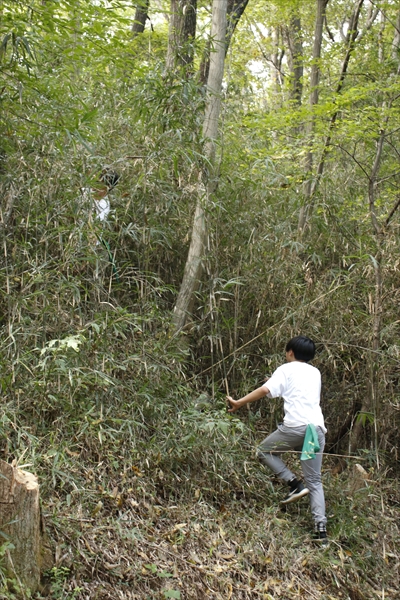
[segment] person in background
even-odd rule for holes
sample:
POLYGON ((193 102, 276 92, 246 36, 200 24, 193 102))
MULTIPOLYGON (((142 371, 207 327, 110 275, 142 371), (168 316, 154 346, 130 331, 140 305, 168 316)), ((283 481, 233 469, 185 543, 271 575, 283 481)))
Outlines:
MULTIPOLYGON (((98 220, 104 224, 107 222, 111 207, 110 202, 109 194, 119 182, 120 176, 116 171, 104 167, 98 179, 92 188, 82 188, 82 196, 84 201, 89 210, 88 219, 89 228, 92 230, 93 218, 98 220)), ((95 246, 103 246, 107 254, 108 261, 111 265, 116 281, 119 281, 117 269, 115 264, 114 257, 109 244, 102 234, 98 235, 96 226, 91 235, 95 236, 93 242, 95 246)), ((96 260, 95 278, 98 279, 101 271, 101 260, 96 260)))
POLYGON ((99 179, 99 183, 94 186, 92 190, 92 194, 96 216, 101 221, 106 221, 110 210, 110 201, 108 196, 111 190, 115 188, 121 176, 117 172, 110 169, 103 169, 99 179))

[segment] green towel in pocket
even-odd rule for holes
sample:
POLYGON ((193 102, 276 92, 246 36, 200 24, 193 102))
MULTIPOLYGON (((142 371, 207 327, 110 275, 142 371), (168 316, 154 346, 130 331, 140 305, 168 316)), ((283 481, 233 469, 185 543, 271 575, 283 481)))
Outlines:
POLYGON ((312 424, 308 424, 307 427, 302 449, 300 460, 307 460, 314 459, 317 451, 318 453, 320 449, 318 438, 315 426, 312 424))

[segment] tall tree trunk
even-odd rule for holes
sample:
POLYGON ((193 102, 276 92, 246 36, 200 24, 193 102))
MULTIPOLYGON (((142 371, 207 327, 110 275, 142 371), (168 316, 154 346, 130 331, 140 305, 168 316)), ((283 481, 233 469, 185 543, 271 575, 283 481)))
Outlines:
POLYGON ((138 5, 137 3, 136 10, 134 20, 131 29, 132 34, 135 36, 144 32, 146 22, 148 18, 149 6, 149 0, 139 0, 138 5))
POLYGON ((313 51, 313 57, 310 76, 310 98, 309 102, 311 114, 305 133, 307 138, 308 148, 304 164, 304 168, 306 179, 304 186, 304 203, 300 211, 298 225, 299 231, 302 232, 306 223, 308 202, 311 195, 312 183, 313 151, 312 153, 313 134, 315 123, 313 112, 314 107, 318 104, 319 94, 320 67, 323 27, 325 19, 325 11, 328 0, 316 0, 316 14, 314 38, 313 51))
MULTIPOLYGON (((324 170, 325 161, 331 141, 332 133, 337 117, 339 111, 335 111, 330 120, 328 133, 314 177, 311 176, 313 161, 313 156, 311 151, 307 154, 306 161, 306 167, 309 174, 305 186, 305 202, 300 212, 299 221, 299 229, 302 233, 304 229, 313 207, 315 193, 324 170)), ((359 19, 364 0, 357 0, 354 10, 350 20, 348 32, 345 40, 347 45, 347 49, 345 57, 343 61, 339 80, 335 92, 337 96, 341 93, 347 73, 349 63, 351 55, 354 49, 355 43, 359 33, 358 28, 359 19)), ((318 102, 318 94, 314 98, 310 97, 310 105, 313 106, 318 102)), ((311 120, 310 141, 312 144, 312 139, 314 124, 311 120)), ((367 23, 366 28, 369 28, 373 23, 367 23)))
MULTIPOLYGON (((227 7, 227 20, 226 43, 226 53, 227 53, 236 27, 247 6, 249 0, 228 0, 227 7)), ((210 62, 210 45, 208 44, 202 58, 199 70, 199 76, 200 82, 204 85, 206 84, 208 77, 210 62)))
POLYGON ((288 49, 288 64, 290 75, 290 85, 289 98, 294 104, 299 106, 301 105, 303 89, 303 47, 301 25, 301 18, 297 15, 292 15, 289 27, 285 28, 286 42, 288 49))
MULTIPOLYGON (((367 392, 363 400, 360 412, 354 424, 350 437, 350 450, 354 452, 360 447, 364 422, 368 422, 363 416, 371 415, 373 420, 375 439, 375 447, 378 448, 379 423, 380 408, 379 397, 379 377, 377 357, 381 347, 381 340, 383 305, 383 262, 385 237, 393 217, 400 206, 400 197, 397 198, 382 226, 379 222, 376 212, 376 192, 379 170, 381 165, 383 150, 386 139, 390 116, 386 116, 382 125, 377 143, 375 156, 368 184, 368 195, 369 211, 372 229, 376 242, 375 254, 372 258, 374 273, 374 294, 373 299, 370 303, 370 311, 372 315, 372 338, 370 346, 371 350, 368 357, 369 377, 367 385, 367 392)), ((397 79, 400 74, 400 63, 398 53, 400 42, 400 12, 399 10, 392 46, 392 58, 397 64, 393 74, 397 79)), ((388 103, 384 103, 383 108, 389 111, 395 98, 388 103)), ((385 58, 382 53, 381 60, 385 58)))
POLYGON ((310 76, 310 104, 311 108, 318 104, 319 96, 320 66, 320 62, 322 45, 323 27, 325 20, 325 10, 329 0, 317 0, 317 7, 314 38, 313 51, 313 57, 310 76))
POLYGON ((200 174, 197 199, 190 246, 181 286, 174 309, 173 320, 174 327, 178 331, 183 328, 188 317, 192 312, 195 295, 203 273, 203 256, 205 251, 206 233, 205 211, 208 203, 208 199, 215 189, 215 143, 218 132, 218 125, 221 103, 221 92, 224 69, 227 20, 227 0, 213 0, 211 33, 212 47, 210 55, 210 66, 207 84, 207 95, 205 115, 203 126, 203 137, 205 141, 203 152, 205 166, 200 174))
POLYGON ((273 45, 274 49, 272 62, 274 66, 273 76, 274 86, 274 90, 276 94, 275 100, 277 108, 281 105, 281 97, 283 82, 282 67, 282 63, 284 55, 284 51, 282 48, 282 44, 281 27, 274 27, 272 33, 273 45))
POLYGON ((197 0, 171 0, 171 9, 169 29, 168 47, 166 61, 166 72, 172 72, 179 67, 191 65, 194 57, 193 46, 196 30, 196 22, 197 0))
MULTIPOLYGON (((350 442, 350 450, 354 452, 359 447, 363 425, 367 422, 369 414, 371 415, 377 428, 378 405, 378 379, 377 354, 380 348, 381 329, 382 319, 382 252, 383 232, 376 215, 376 189, 378 172, 381 164, 383 148, 386 136, 386 128, 382 128, 377 145, 375 157, 372 167, 368 185, 368 194, 369 210, 372 228, 376 239, 376 248, 375 255, 372 259, 374 268, 375 290, 373 301, 369 303, 372 316, 372 340, 370 346, 372 351, 367 358, 368 362, 369 378, 367 384, 367 392, 363 400, 360 413, 356 419, 351 435, 350 442)), ((386 117, 386 126, 388 121, 386 117)))
POLYGON ((398 63, 399 61, 400 38, 400 12, 399 10, 397 17, 395 29, 394 37, 392 45, 392 59, 398 63))
MULTIPOLYGON (((335 92, 336 96, 341 93, 347 73, 349 63, 351 55, 354 49, 355 43, 358 36, 358 23, 361 10, 364 0, 358 0, 356 7, 351 19, 348 34, 346 39, 347 47, 346 55, 343 61, 339 80, 335 92)), ((325 161, 332 138, 332 133, 339 111, 335 111, 330 119, 328 135, 327 135, 315 175, 311 186, 307 215, 308 217, 313 207, 313 199, 324 169, 325 161)))
POLYGON ((237 25, 247 6, 249 0, 228 0, 227 7, 227 21, 226 44, 226 50, 229 48, 231 40, 237 25))

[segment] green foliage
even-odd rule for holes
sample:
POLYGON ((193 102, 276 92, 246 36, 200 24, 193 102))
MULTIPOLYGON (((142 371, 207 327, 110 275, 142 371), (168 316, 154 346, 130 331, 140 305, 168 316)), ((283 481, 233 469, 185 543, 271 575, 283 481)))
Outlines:
MULTIPOLYGON (((2 74, 5 78, 12 68, 24 84, 21 101, 5 98, 4 110, 9 116, 4 139, 3 184, 6 194, 14 172, 18 188, 12 232, 7 238, 7 254, 15 257, 2 272, 4 287, 13 298, 14 309, 9 314, 10 335, 3 341, 11 361, 12 378, 38 421, 64 411, 71 415, 79 405, 85 411, 97 410, 113 390, 122 405, 131 392, 128 377, 148 371, 148 351, 155 361, 153 371, 167 373, 169 368, 160 357, 172 351, 167 339, 168 316, 182 272, 201 158, 201 126, 203 99, 195 81, 161 75, 162 27, 155 29, 151 54, 144 54, 151 34, 129 42, 125 31, 131 17, 117 5, 39 3, 31 13, 16 3, 6 5, 2 26, 4 36, 2 74), (87 210, 79 199, 79 188, 91 185, 104 162, 122 168, 123 179, 113 198, 113 215, 106 233, 118 267, 119 284, 92 241, 93 231, 98 235, 99 226, 86 224, 87 210), (79 353, 53 340, 79 340, 79 353), (103 270, 98 284, 92 277, 100 261, 103 270), (131 359, 122 355, 129 343, 131 359), (135 46, 140 60, 130 56, 135 46), (103 311, 108 301, 115 309, 103 311), (15 35, 6 33, 13 23, 15 35)), ((208 209, 211 254, 208 260, 209 282, 200 289, 192 339, 194 371, 205 374, 198 382, 215 396, 224 393, 223 379, 229 371, 230 387, 240 394, 259 381, 264 370, 271 371, 280 361, 279 347, 298 328, 312 332, 326 350, 319 363, 334 381, 357 380, 349 405, 363 392, 363 350, 351 354, 349 348, 367 348, 372 313, 365 304, 374 287, 367 256, 376 254, 365 199, 368 169, 382 119, 394 120, 382 168, 382 185, 376 207, 382 222, 395 201, 395 102, 398 86, 389 61, 382 70, 374 44, 375 25, 367 31, 356 50, 368 63, 368 74, 350 73, 339 97, 334 91, 344 49, 339 42, 325 41, 321 100, 315 111, 317 133, 312 144, 316 156, 322 151, 329 118, 338 110, 334 138, 312 218, 312 234, 300 241, 296 229, 305 175, 300 162, 306 151, 300 127, 310 117, 306 102, 296 108, 284 100, 277 109, 261 108, 261 94, 253 95, 251 62, 261 47, 249 24, 264 14, 261 2, 237 31, 237 44, 247 38, 240 61, 234 45, 228 63, 229 76, 219 188, 208 209), (355 299, 351 310, 346 306, 349 295, 355 299)), ((295 4, 290 2, 274 6, 268 21, 269 29, 286 22, 295 4)), ((392 347, 396 337, 395 317, 390 308, 384 317, 385 345, 392 347)), ((303 29, 313 34, 312 6, 301 4, 303 29)), ((382 370, 390 368, 393 381, 395 365, 382 349, 382 370)), ((387 256, 396 254, 396 238, 387 237, 387 256)), ((397 268, 386 262, 389 288, 397 268)), ((328 17, 333 21, 342 5, 337 2, 328 17)), ((6 390, 10 382, 5 368, 2 386, 6 390)), ((227 427, 222 420, 217 426, 210 421, 201 427, 227 427)), ((179 379, 180 367, 171 369, 179 379)), ((4 296, 3 307, 12 307, 4 296)), ((145 376, 140 388, 146 390, 145 376)))
MULTIPOLYGON (((284 343, 300 331, 315 337, 319 349, 315 364, 322 370, 324 382, 323 406, 329 428, 328 451, 347 454, 352 429, 361 424, 365 463, 377 469, 377 461, 397 470, 399 346, 399 261, 398 210, 385 225, 398 197, 399 87, 396 58, 391 51, 398 8, 392 2, 378 3, 388 18, 367 28, 368 10, 363 9, 358 37, 341 93, 336 88, 346 48, 339 27, 350 18, 348 2, 330 0, 326 19, 334 40, 324 34, 321 67, 320 101, 311 114, 308 99, 315 2, 250 2, 228 53, 220 145, 218 187, 206 207, 208 232, 205 277, 198 289, 191 322, 181 338, 170 336, 171 313, 184 269, 203 159, 201 135, 205 93, 196 79, 164 72, 168 24, 152 6, 152 27, 133 40, 129 31, 134 7, 123 2, 19 2, 4 0, 0 20, 0 166, 1 210, 0 321, 1 449, 5 460, 21 459, 38 473, 54 540, 60 540, 59 527, 76 551, 73 565, 57 564, 48 575, 54 598, 85 597, 82 557, 87 550, 87 573, 97 573, 93 556, 83 541, 91 526, 100 538, 111 527, 132 553, 140 540, 156 542, 168 503, 194 502, 197 510, 211 510, 203 557, 213 561, 224 538, 212 530, 230 509, 242 514, 259 502, 250 522, 231 516, 230 526, 241 535, 239 558, 230 583, 273 597, 291 597, 290 581, 280 585, 278 575, 300 561, 292 526, 275 509, 276 499, 268 477, 252 459, 257 441, 283 417, 280 402, 256 403, 248 413, 227 415, 224 394, 243 395, 259 384, 282 362, 284 343), (303 99, 295 106, 289 96, 289 64, 283 60, 280 84, 273 64, 278 30, 280 49, 289 54, 284 35, 294 10, 300 13, 304 44, 303 99), (98 222, 82 189, 95 187, 104 166, 115 168, 122 176, 112 195, 109 222, 98 222), (307 231, 300 236, 297 222, 307 180, 313 181, 330 133, 330 140, 307 231), (372 228, 368 198, 370 178, 381 128, 386 131, 379 174, 375 183, 377 221, 383 228, 379 237, 372 228), (377 350, 371 335, 375 316, 376 270, 382 266, 382 320, 377 350), (284 534, 288 554, 279 554, 280 567, 267 560, 265 550, 284 534), (372 376, 377 382, 374 405, 363 406, 372 376), (305 173, 304 157, 311 148, 314 156, 313 172, 305 173), (306 139, 304 127, 313 117, 315 126, 313 140, 306 139), (114 272, 100 238, 109 244, 118 275, 114 272), (127 524, 128 509, 138 509, 138 520, 127 524), (144 503, 162 512, 159 522, 144 503), (265 531, 266 523, 274 524, 272 537, 265 531)), ((376 569, 383 577, 386 562, 377 551, 379 532, 368 533, 372 496, 361 490, 347 505, 340 486, 328 481, 333 534, 344 548, 308 558, 303 570, 327 572, 333 587, 350 596, 350 573, 376 569), (375 551, 357 553, 360 538, 375 551)), ((133 572, 149 597, 180 598, 175 568, 150 557, 140 559, 146 572, 133 572)), ((182 528, 163 534, 182 553, 201 537, 193 525, 192 535, 182 528)), ((208 5, 200 5, 195 64, 199 65, 209 22, 208 5)), ((111 564, 103 567, 112 581, 130 585, 130 575, 111 564)))
POLYGON ((68 598, 73 600, 78 597, 82 589, 78 587, 71 591, 65 592, 65 586, 66 582, 70 574, 70 569, 66 567, 63 566, 59 567, 53 567, 46 575, 49 579, 51 583, 51 592, 53 599, 60 600, 68 598))
POLYGON ((7 540, 0 545, 0 599, 17 600, 21 597, 28 600, 32 597, 31 591, 24 586, 19 579, 11 576, 9 570, 6 569, 4 563, 4 557, 15 549, 15 546, 7 538, 9 537, 1 531, 0 532, 1 537, 7 540))
POLYGON ((174 598, 180 600, 181 596, 180 591, 178 590, 171 590, 173 589, 164 591, 164 597, 167 598, 174 598))

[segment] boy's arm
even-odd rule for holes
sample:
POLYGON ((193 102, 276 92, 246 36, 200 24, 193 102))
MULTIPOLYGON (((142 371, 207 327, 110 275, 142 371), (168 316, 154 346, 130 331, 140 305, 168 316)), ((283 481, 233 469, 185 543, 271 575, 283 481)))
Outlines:
POLYGON ((246 404, 251 403, 262 398, 270 393, 268 389, 265 385, 258 388, 237 401, 232 398, 231 396, 227 396, 227 399, 230 404, 231 408, 228 409, 228 412, 234 412, 246 404))

